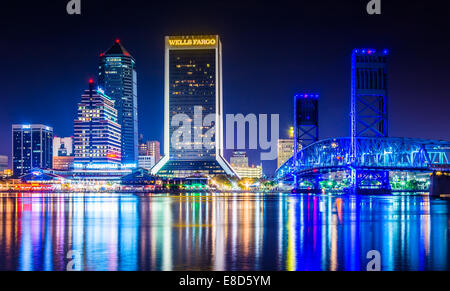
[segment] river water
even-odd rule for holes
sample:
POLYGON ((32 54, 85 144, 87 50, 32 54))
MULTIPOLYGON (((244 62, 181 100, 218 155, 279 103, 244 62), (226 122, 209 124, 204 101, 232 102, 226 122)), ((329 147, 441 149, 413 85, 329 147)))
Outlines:
POLYGON ((286 194, 159 194, 149 195, 92 193, 88 194, 0 194, 0 270, 362 270, 366 270, 368 265, 374 258, 378 258, 382 270, 448 270, 450 263, 449 246, 450 200, 417 195, 387 196, 369 196, 286 194))

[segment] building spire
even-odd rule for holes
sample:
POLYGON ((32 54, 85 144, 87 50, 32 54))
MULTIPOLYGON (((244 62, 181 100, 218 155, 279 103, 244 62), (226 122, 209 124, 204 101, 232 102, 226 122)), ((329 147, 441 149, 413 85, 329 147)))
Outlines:
POLYGON ((99 55, 102 57, 106 55, 120 55, 131 56, 129 52, 125 49, 121 43, 119 38, 117 38, 112 46, 105 52, 99 55))

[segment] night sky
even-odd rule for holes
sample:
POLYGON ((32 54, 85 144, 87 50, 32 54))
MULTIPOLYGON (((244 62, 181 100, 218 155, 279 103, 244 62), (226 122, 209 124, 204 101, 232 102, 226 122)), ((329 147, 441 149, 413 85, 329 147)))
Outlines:
MULTIPOLYGON (((224 113, 280 113, 280 131, 283 136, 293 122, 293 94, 302 90, 317 90, 320 94, 320 138, 349 135, 350 83, 350 55, 354 47, 386 48, 390 49, 389 76, 389 108, 390 136, 417 137, 450 140, 450 9, 446 1, 382 1, 382 15, 368 15, 365 8, 369 0, 347 1, 312 0, 287 2, 281 1, 144 1, 82 0, 82 15, 69 15, 65 12, 68 0, 50 1, 37 0, 2 2, 0 25, 2 65, 0 69, 1 90, 0 121, 0 154, 11 155, 11 123, 42 123, 53 127, 56 136, 73 136, 73 120, 76 114, 76 106, 89 78, 96 77, 99 53, 106 51, 118 37, 124 46, 136 58, 138 74, 139 131, 147 139, 163 140, 163 88, 164 36, 186 34, 220 34, 223 46, 224 113)), ((266 173, 271 174, 277 164, 273 161, 262 164, 266 173)), ((253 150, 250 154, 250 163, 259 163, 259 153, 253 150)))

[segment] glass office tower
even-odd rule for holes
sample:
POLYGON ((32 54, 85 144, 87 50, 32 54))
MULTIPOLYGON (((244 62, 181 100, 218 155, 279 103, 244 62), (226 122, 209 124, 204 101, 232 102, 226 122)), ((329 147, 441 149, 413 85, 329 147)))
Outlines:
POLYGON ((53 129, 48 126, 39 124, 27 125, 15 124, 12 125, 13 169, 13 173, 16 178, 27 173, 34 168, 47 169, 52 169, 53 138, 53 129))
POLYGON ((74 122, 74 166, 77 168, 113 168, 121 162, 121 130, 120 126, 117 122, 117 111, 114 106, 114 100, 102 92, 101 89, 95 89, 94 81, 90 80, 89 85, 89 89, 85 91, 78 106, 78 115, 74 122))
POLYGON ((164 156, 152 170, 153 174, 168 177, 186 177, 198 173, 206 175, 228 174, 236 175, 223 157, 222 88, 222 74, 221 43, 218 35, 203 35, 201 36, 166 36, 165 41, 165 125, 164 156), (189 126, 190 141, 185 142, 181 145, 173 142, 173 137, 178 134, 179 126, 176 121, 180 116, 189 126), (201 119, 193 113, 200 111, 195 109, 201 108, 201 119), (206 122, 207 116, 213 117, 211 122, 206 122), (212 139, 204 139, 211 133, 212 139))
POLYGON ((137 93, 137 77, 135 60, 130 54, 122 45, 119 40, 117 40, 110 49, 100 55, 100 59, 98 81, 99 85, 104 91, 106 95, 112 98, 115 102, 115 106, 118 111, 118 122, 121 126, 122 138, 121 145, 122 163, 127 164, 137 164, 138 158, 138 128, 137 93))

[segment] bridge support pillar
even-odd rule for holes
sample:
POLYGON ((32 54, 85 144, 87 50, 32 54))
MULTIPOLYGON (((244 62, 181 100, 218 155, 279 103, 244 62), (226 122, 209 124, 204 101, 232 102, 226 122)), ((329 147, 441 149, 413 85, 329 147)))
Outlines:
POLYGON ((321 189, 320 183, 320 179, 317 177, 312 179, 311 178, 311 182, 312 182, 314 186, 314 190, 320 191, 321 189))
POLYGON ((353 184, 353 189, 352 189, 355 194, 391 194, 392 192, 389 179, 389 171, 371 170, 356 170, 355 175, 355 180, 356 180, 353 184))
POLYGON ((294 175, 294 182, 293 193, 321 193, 321 188, 320 183, 321 179, 320 175, 316 175, 299 178, 297 175, 294 175), (313 185, 311 186, 313 187, 303 188, 300 185, 301 182, 308 182, 313 185))
POLYGON ((450 173, 435 172, 430 177, 431 181, 430 186, 430 195, 433 196, 439 196, 445 194, 450 194, 450 173))

